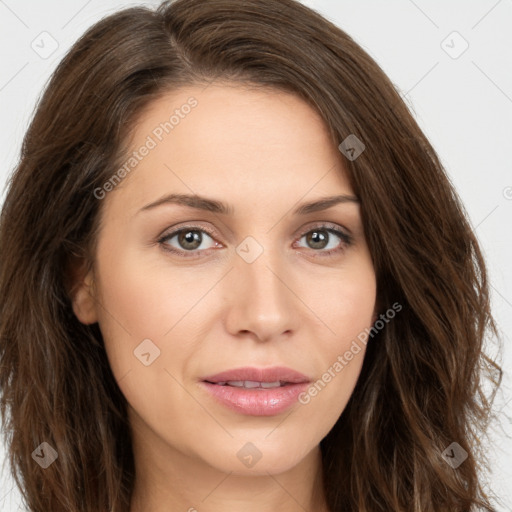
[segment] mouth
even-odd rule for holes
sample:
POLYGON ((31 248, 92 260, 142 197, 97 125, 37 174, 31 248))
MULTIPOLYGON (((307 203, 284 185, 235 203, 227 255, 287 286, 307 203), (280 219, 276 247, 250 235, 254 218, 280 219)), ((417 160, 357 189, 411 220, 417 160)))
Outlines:
POLYGON ((306 390, 309 385, 310 381, 306 376, 294 370, 284 367, 275 367, 266 369, 246 368, 248 367, 225 371, 215 375, 204 378, 201 382, 203 389, 218 403, 240 414, 256 416, 272 416, 283 412, 297 402, 300 394, 306 390))

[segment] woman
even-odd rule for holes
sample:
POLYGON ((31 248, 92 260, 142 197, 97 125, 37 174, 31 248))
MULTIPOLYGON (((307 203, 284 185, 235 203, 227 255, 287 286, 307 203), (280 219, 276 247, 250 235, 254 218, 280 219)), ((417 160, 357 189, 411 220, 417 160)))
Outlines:
POLYGON ((479 439, 484 432, 493 402, 480 395, 483 365, 501 369, 482 352, 485 334, 498 334, 490 311, 485 263, 462 206, 435 153, 390 82, 374 61, 345 33, 313 11, 292 0, 180 0, 164 3, 155 11, 143 7, 123 10, 94 25, 73 47, 53 75, 24 140, 21 159, 11 181, 1 217, 0 403, 12 466, 30 511, 308 510, 315 511, 494 511, 480 481, 480 468, 485 466, 479 439))

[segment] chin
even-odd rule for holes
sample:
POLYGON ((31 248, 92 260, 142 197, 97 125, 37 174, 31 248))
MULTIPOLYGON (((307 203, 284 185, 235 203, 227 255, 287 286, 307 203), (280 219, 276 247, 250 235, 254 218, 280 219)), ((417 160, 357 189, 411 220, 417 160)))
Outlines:
POLYGON ((234 449, 226 444, 218 447, 215 454, 209 453, 205 455, 205 460, 212 466, 225 473, 231 473, 244 476, 268 476, 269 473, 275 475, 287 472, 302 462, 314 447, 304 450, 304 443, 297 439, 297 447, 281 441, 275 444, 258 440, 245 442, 233 441, 234 449))

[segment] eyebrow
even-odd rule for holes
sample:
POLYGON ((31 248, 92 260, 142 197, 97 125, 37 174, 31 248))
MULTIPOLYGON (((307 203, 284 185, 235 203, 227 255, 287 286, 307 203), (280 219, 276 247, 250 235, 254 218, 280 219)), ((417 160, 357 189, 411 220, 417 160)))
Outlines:
MULTIPOLYGON (((151 203, 144 206, 140 211, 144 211, 151 210, 162 205, 175 204, 219 214, 231 215, 235 212, 232 206, 216 200, 196 195, 182 194, 169 194, 151 203)), ((321 198, 301 205, 293 211, 293 215, 304 215, 328 209, 338 204, 349 203, 359 203, 360 201, 356 196, 343 194, 339 195, 321 198)))

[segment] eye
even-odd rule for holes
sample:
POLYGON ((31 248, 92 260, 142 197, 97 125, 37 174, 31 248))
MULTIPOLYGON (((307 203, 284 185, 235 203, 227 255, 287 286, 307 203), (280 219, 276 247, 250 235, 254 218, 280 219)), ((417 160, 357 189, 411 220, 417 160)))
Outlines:
POLYGON ((321 253, 318 256, 331 256, 343 251, 352 244, 353 241, 351 236, 340 230, 337 226, 329 224, 322 224, 317 226, 316 226, 301 236, 300 240, 305 238, 308 246, 315 252, 321 253))
POLYGON ((193 226, 188 226, 165 235, 157 241, 167 250, 171 252, 176 253, 185 257, 196 256, 195 252, 206 250, 217 245, 218 245, 208 233, 205 229, 193 226), (209 239, 214 242, 212 246, 204 246, 205 240, 207 243, 209 239))

